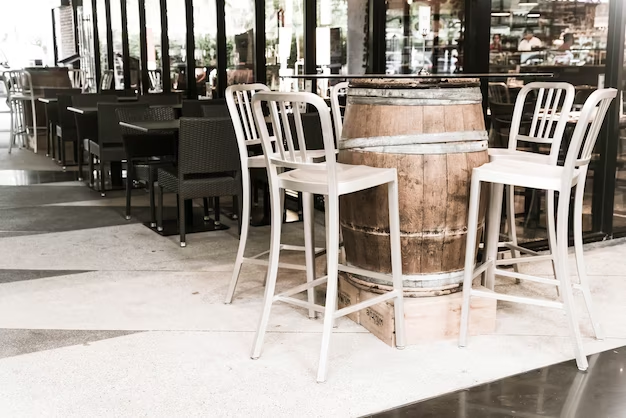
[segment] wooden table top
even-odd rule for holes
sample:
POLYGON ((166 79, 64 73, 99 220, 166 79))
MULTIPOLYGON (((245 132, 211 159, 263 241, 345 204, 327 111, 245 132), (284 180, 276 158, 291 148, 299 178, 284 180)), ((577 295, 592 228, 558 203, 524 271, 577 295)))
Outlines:
POLYGON ((125 122, 120 122, 120 126, 146 133, 157 131, 178 131, 180 127, 180 119, 175 120, 159 121, 147 121, 125 122))

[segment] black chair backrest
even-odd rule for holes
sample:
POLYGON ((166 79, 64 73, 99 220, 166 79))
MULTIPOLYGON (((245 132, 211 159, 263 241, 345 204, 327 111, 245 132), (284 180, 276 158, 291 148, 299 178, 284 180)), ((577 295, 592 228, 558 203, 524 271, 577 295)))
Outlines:
POLYGON ((230 117, 230 112, 229 114, 228 108, 226 104, 213 104, 209 105, 202 105, 201 107, 202 113, 202 117, 209 118, 217 118, 230 117))
POLYGON ((99 94, 76 94, 71 97, 72 102, 72 106, 77 107, 96 107, 98 103, 117 103, 117 96, 112 92, 104 92, 99 94))
POLYGON ((153 93, 144 95, 138 97, 139 102, 146 103, 150 105, 173 105, 181 103, 181 95, 178 93, 153 93))
POLYGON ((219 106, 221 105, 226 106, 226 102, 225 99, 214 99, 210 100, 183 100, 182 103, 182 113, 181 111, 183 117, 204 117, 203 108, 205 106, 210 106, 214 105, 219 106))
MULTIPOLYGON (((125 150, 128 158, 133 159, 153 157, 172 156, 177 154, 176 134, 170 131, 157 132, 148 134, 139 132, 133 129, 120 126, 125 150)), ((152 108, 138 107, 121 107, 116 109, 116 113, 120 122, 155 121, 159 121, 174 120, 176 115, 173 108, 165 107, 152 108)))
MULTIPOLYGON (((324 150, 324 145, 320 117, 317 112, 311 112, 307 113, 302 113, 301 116, 303 131, 306 133, 305 138, 307 149, 314 150, 324 150)), ((297 139, 297 135, 293 113, 288 115, 288 116, 292 137, 297 139)), ((300 146, 295 142, 294 144, 298 150, 300 146)))
POLYGON ((143 103, 100 103, 97 105, 98 109, 98 142, 103 147, 110 146, 122 146, 123 142, 122 137, 122 132, 117 115, 116 109, 124 107, 134 107, 147 108, 147 104, 143 103))
POLYGON ((56 88, 44 88, 43 91, 43 97, 46 98, 54 98, 58 97, 59 94, 81 94, 81 89, 56 88))
POLYGON ((179 180, 194 174, 200 174, 235 173, 241 170, 237 141, 231 118, 181 118, 180 123, 178 157, 178 164, 179 180))

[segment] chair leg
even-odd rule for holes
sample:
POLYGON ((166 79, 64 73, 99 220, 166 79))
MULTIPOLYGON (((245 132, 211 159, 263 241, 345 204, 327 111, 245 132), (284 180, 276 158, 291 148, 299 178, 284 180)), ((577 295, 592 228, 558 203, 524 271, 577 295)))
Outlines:
POLYGON ((125 214, 126 220, 131 220, 131 196, 134 171, 134 167, 132 161, 129 159, 127 162, 127 168, 126 191, 126 207, 125 214))
POLYGON ((570 192, 567 190, 561 192, 558 205, 557 224, 557 255, 556 259, 557 277, 561 284, 561 293, 569 327, 572 334, 572 339, 574 344, 575 356, 578 368, 583 371, 588 369, 588 363, 584 351, 572 289, 568 268, 568 227, 570 192))
POLYGON ((34 98, 30 100, 31 104, 32 117, 33 123, 33 135, 34 139, 33 144, 33 149, 34 153, 38 153, 38 139, 37 124, 37 120, 35 103, 35 99, 34 98))
MULTIPOLYGON (((506 214, 508 229, 509 241, 515 246, 519 245, 518 244, 516 227, 515 208, 515 200, 514 202, 515 194, 515 190, 514 186, 510 185, 509 186, 505 186, 506 190, 505 204, 506 206, 506 214)), ((515 259, 521 256, 517 249, 513 248, 511 251, 511 257, 515 259)), ((519 272, 519 264, 514 262, 513 266, 515 272, 519 272)), ((516 279, 516 283, 520 283, 519 279, 516 279)))
POLYGON ((263 343, 268 324, 275 291, 276 279, 277 279, 280 248, 280 240, 282 223, 279 209, 280 205, 280 200, 279 195, 282 190, 277 190, 270 193, 271 209, 271 235, 269 259, 269 264, 266 279, 264 302, 262 314, 259 322, 251 355, 251 359, 259 359, 263 343))
POLYGON ((164 190, 163 192, 163 187, 157 184, 157 189, 156 187, 157 195, 157 231, 163 231, 163 196, 164 190))
MULTIPOLYGON (((546 191, 546 208, 547 230, 549 250, 552 257, 551 263, 555 280, 557 280, 556 273, 556 269, 555 262, 557 243, 556 238, 555 213, 555 191, 546 191)), ((558 285, 556 288, 557 295, 560 295, 560 291, 558 285)))
POLYGON ((155 194, 155 189, 154 182, 155 184, 154 174, 154 170, 150 169, 148 174, 149 178, 148 182, 150 205, 150 227, 152 228, 156 227, 155 194))
POLYGON ((185 212, 185 200, 183 196, 179 194, 178 197, 179 221, 180 245, 182 247, 186 247, 186 240, 185 229, 186 225, 185 212))
POLYGON ((75 145, 76 147, 77 162, 78 168, 78 180, 82 182, 83 176, 83 170, 84 152, 83 145, 82 141, 78 140, 75 145))
POLYGON ((15 142, 16 138, 16 130, 17 132, 16 125, 17 121, 16 119, 16 115, 14 115, 15 111, 15 107, 12 100, 9 102, 10 112, 10 129, 9 146, 8 153, 10 154, 12 153, 13 143, 15 142))
POLYGON ((241 230, 239 240, 240 240, 233 272, 225 300, 225 304, 230 304, 232 301, 239 277, 242 265, 244 261, 244 255, 249 231, 251 206, 250 195, 250 181, 249 172, 247 173, 243 173, 242 180, 242 212, 240 217, 241 230))
POLYGON ((404 307, 403 289, 402 268, 402 261, 399 212, 399 205, 398 186, 397 179, 393 182, 388 184, 388 199, 389 213, 390 235, 390 246, 393 282, 394 292, 396 292, 396 297, 394 301, 395 329, 396 348, 401 349, 405 348, 405 330, 404 307))
POLYGON ((49 122, 46 129, 47 133, 46 138, 46 157, 49 157, 51 152, 52 147, 51 143, 53 142, 52 137, 51 125, 49 122))
POLYGON ((326 226, 326 240, 327 262, 328 274, 322 338, 317 379, 318 382, 324 382, 326 379, 331 336, 334 323, 334 316, 337 305, 338 279, 339 233, 338 229, 339 225, 339 200, 337 195, 332 196, 328 196, 328 218, 329 222, 326 226))
POLYGON ((94 172, 94 155, 91 154, 88 149, 89 160, 88 163, 88 171, 89 169, 88 178, 89 187, 94 188, 94 178, 93 174, 94 172))
POLYGON ((66 150, 65 143, 62 136, 59 137, 60 157, 61 165, 63 170, 66 170, 66 150))
POLYGON ((497 250, 499 238, 500 224, 502 209, 503 184, 497 184, 491 183, 491 193, 489 205, 489 209, 487 227, 487 233, 485 239, 485 261, 490 263, 488 267, 485 271, 485 284, 488 289, 493 290, 495 286, 495 261, 497 258, 497 250))
POLYGON ((466 238, 466 245, 463 288, 462 303, 459 338, 459 346, 464 348, 467 344, 467 340, 469 321, 470 302, 476 253, 478 221, 478 215, 480 202, 481 188, 481 183, 476 176, 472 176, 470 193, 470 197, 468 219, 468 228, 466 238))
POLYGON ((105 171, 106 173, 105 166, 105 161, 100 156, 99 163, 99 172, 100 178, 99 176, 100 183, 100 187, 101 197, 105 197, 106 196, 105 189, 105 171))
POLYGON ((596 339, 600 340, 604 339, 604 333, 596 312, 593 306, 591 294, 587 277, 583 251, 582 225, 584 189, 584 177, 579 177, 579 182, 576 188, 574 214, 574 243, 576 264, 581 287, 588 313, 593 326, 594 332, 596 339))
POLYGON ((208 221, 210 220, 209 211, 209 205, 208 198, 203 198, 204 216, 204 221, 208 221))
POLYGON ((215 225, 220 225, 220 213, 221 215, 220 206, 220 197, 214 197, 214 213, 215 225))
MULTIPOLYGON (((304 230, 305 242, 305 265, 307 282, 312 282, 315 278, 315 253, 314 218, 313 194, 309 193, 302 193, 303 203, 304 230)), ((311 287, 307 291, 308 303, 315 304, 315 289, 311 287)), ((310 319, 316 319, 316 311, 310 308, 308 314, 310 319)))

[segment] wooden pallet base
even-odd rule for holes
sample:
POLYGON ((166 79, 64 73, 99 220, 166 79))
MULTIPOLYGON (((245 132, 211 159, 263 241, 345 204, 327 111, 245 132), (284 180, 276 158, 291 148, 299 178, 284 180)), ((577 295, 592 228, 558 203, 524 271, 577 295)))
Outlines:
MULTIPOLYGON (((405 298, 404 302, 406 333, 406 345, 413 345, 435 341, 457 338, 459 333, 461 310, 462 292, 437 297, 405 298)), ((395 346, 394 312, 393 301, 387 301, 348 315, 350 319, 361 325, 388 345, 395 346)), ((489 334, 495 332, 496 322, 496 311, 497 301, 492 299, 473 297, 471 301, 470 325, 469 329, 471 335, 489 334)), ((357 287, 344 276, 340 274, 339 285, 339 308, 345 307, 377 296, 377 294, 357 287)), ((483 292, 487 289, 480 287, 483 292)))

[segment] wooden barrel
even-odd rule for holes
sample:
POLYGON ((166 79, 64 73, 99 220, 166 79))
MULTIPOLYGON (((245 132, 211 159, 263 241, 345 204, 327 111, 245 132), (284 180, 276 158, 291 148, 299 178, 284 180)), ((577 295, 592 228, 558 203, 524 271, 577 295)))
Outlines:
MULTIPOLYGON (((342 136, 338 144, 340 163, 398 168, 399 198, 403 273, 405 296, 437 296, 460 291, 464 266, 471 173, 473 168, 488 162, 487 140, 481 103, 482 99, 478 79, 411 80, 393 79, 364 79, 350 82, 342 136)), ((385 186, 341 197, 340 216, 347 260, 349 264, 377 272, 391 273, 387 189, 385 186)), ((351 275, 349 280, 376 293, 392 289, 392 282, 351 275)), ((481 207, 479 229, 483 229, 484 209, 481 207)))

